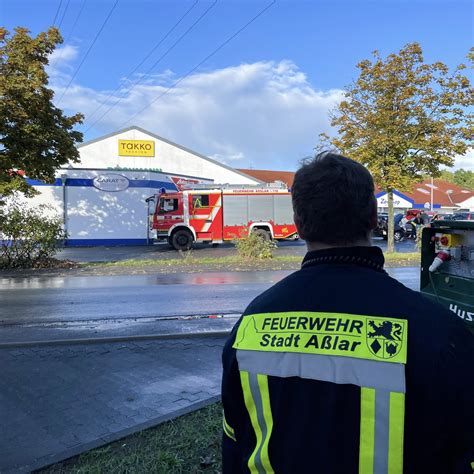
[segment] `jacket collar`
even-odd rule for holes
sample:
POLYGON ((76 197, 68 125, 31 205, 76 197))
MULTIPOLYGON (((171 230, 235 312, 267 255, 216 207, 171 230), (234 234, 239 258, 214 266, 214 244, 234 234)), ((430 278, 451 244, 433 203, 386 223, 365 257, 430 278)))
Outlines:
POLYGON ((306 268, 310 266, 314 266, 320 264, 351 264, 370 268, 376 271, 385 273, 383 268, 384 262, 384 258, 382 250, 378 247, 340 247, 308 252, 304 258, 302 264, 302 268, 306 268))

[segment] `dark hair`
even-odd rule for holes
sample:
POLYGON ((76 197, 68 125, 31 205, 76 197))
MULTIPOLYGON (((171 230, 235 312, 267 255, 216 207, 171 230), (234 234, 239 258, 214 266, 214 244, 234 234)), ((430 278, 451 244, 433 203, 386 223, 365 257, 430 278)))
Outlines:
POLYGON ((374 185, 372 177, 367 169, 359 163, 343 156, 333 153, 325 152, 319 154, 301 167, 296 173, 292 189, 292 197, 296 223, 301 233, 301 237, 308 242, 318 242, 331 245, 332 244, 346 245, 367 237, 372 229, 373 216, 376 211, 376 201, 374 195, 374 185))

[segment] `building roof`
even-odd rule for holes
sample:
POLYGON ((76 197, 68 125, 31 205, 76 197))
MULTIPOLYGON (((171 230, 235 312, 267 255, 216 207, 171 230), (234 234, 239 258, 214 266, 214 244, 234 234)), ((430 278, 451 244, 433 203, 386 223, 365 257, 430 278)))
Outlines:
POLYGON ((77 148, 81 148, 111 137, 118 135, 131 130, 137 130, 152 137, 175 147, 183 150, 200 158, 227 169, 243 176, 250 179, 255 179, 255 176, 247 175, 241 171, 231 167, 218 161, 212 159, 200 153, 195 151, 173 142, 156 134, 142 128, 138 126, 133 125, 126 128, 104 135, 88 141, 84 142, 77 146, 77 148))
POLYGON ((295 172, 287 171, 260 170, 249 169, 239 169, 237 170, 247 175, 267 183, 272 183, 276 181, 280 181, 284 183, 289 187, 291 187, 293 183, 295 172))
POLYGON ((469 198, 473 198, 474 196, 474 192, 470 191, 466 192, 463 192, 451 195, 452 200, 458 204, 461 204, 468 200, 469 198))
MULTIPOLYGON (((474 195, 474 193, 455 184, 441 179, 433 179, 433 202, 440 205, 442 207, 454 207, 474 195)), ((414 184, 411 192, 403 192, 403 194, 413 199, 416 204, 423 204, 431 201, 431 179, 427 179, 420 183, 414 184)))
MULTIPOLYGON (((433 179, 433 203, 438 206, 443 207, 455 207, 471 197, 474 197, 474 192, 442 179, 433 179)), ((238 171, 268 183, 276 181, 280 181, 291 187, 294 180, 295 172, 287 171, 261 170, 249 169, 239 169, 238 171)), ((423 205, 431 200, 431 178, 418 183, 414 184, 411 191, 403 192, 398 193, 414 202, 414 206, 419 207, 423 205)), ((380 188, 376 186, 375 191, 376 195, 385 193, 380 188)))

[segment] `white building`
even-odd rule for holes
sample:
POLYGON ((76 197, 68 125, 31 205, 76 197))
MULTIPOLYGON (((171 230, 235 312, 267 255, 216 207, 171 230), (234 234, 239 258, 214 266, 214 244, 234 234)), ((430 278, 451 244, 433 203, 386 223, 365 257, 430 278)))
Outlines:
POLYGON ((242 184, 255 184, 259 181, 230 167, 138 127, 134 126, 84 143, 78 146, 82 162, 72 165, 76 168, 100 169, 137 169, 158 170, 167 174, 185 175, 210 179, 217 183, 242 184))
MULTIPOLYGON (((414 205, 414 201, 407 196, 405 196, 397 191, 393 191, 393 204, 395 213, 405 213, 407 209, 411 209, 414 205)), ((388 194, 384 191, 375 194, 377 201, 377 206, 378 212, 388 212, 388 194)))
POLYGON ((469 194, 466 192, 460 192, 462 193, 456 195, 455 197, 457 201, 459 208, 463 210, 467 210, 471 212, 474 211, 474 193, 469 194))
POLYGON ((28 180, 41 194, 34 199, 34 204, 50 204, 54 213, 62 215, 68 236, 66 245, 133 245, 146 244, 149 236, 148 223, 149 205, 145 200, 164 188, 169 191, 179 189, 182 184, 197 183, 260 184, 259 180, 193 151, 134 126, 79 145, 80 161, 58 171, 55 184, 47 184, 28 180))

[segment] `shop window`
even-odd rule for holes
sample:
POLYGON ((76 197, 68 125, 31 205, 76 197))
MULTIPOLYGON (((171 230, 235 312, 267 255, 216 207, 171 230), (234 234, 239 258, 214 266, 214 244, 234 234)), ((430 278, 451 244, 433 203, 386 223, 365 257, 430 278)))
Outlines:
POLYGON ((192 197, 192 201, 193 209, 197 209, 207 207, 209 207, 209 195, 193 195, 192 197))

